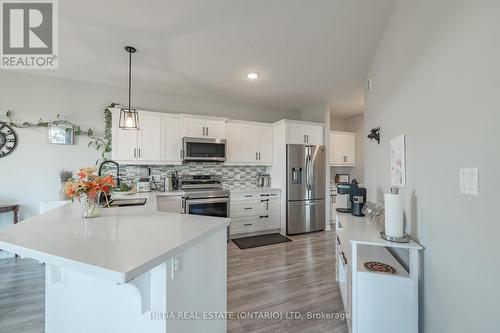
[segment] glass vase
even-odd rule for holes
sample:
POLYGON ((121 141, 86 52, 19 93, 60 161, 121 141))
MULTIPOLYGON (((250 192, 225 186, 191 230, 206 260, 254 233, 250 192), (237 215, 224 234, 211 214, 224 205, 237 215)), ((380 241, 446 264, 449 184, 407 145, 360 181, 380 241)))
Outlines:
POLYGON ((98 196, 93 197, 95 198, 89 198, 88 195, 85 199, 84 207, 83 218, 92 218, 99 217, 101 213, 100 208, 98 204, 98 196))

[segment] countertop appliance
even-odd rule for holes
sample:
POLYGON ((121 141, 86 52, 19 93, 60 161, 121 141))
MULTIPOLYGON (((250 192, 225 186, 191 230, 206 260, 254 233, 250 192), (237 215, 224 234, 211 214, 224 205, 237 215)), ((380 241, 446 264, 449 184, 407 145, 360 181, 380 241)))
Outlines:
POLYGON ((269 187, 271 182, 270 179, 270 175, 268 174, 259 174, 257 177, 257 186, 260 187, 269 187))
POLYGON ((137 192, 142 193, 147 192, 151 192, 151 186, 150 179, 148 178, 140 178, 137 182, 136 187, 137 185, 137 192))
POLYGON ((352 215, 357 216, 364 216, 363 211, 362 213, 366 200, 366 190, 365 188, 361 188, 357 187, 359 188, 353 192, 352 201, 352 215))
POLYGON ((177 190, 178 190, 178 176, 177 171, 171 171, 163 181, 164 182, 163 187, 163 191, 166 192, 171 192, 177 190))
POLYGON ((325 147, 322 145, 304 145, 288 144, 286 149, 287 153, 287 191, 286 195, 287 203, 287 234, 297 234, 310 232, 324 230, 325 226, 325 187, 326 171, 325 166, 326 160, 325 147))
MULTIPOLYGON (((229 218, 230 199, 230 194, 229 190, 223 188, 222 183, 222 177, 217 175, 182 175, 180 179, 180 189, 184 191, 185 195, 183 199, 184 214, 212 216, 216 217, 229 218)), ((229 226, 228 228, 228 241, 229 239, 229 226)))
POLYGON ((343 213, 351 213, 352 209, 352 197, 354 192, 358 187, 358 185, 354 183, 337 183, 337 200, 336 211, 343 213))
POLYGON ((197 138, 183 137, 183 161, 205 161, 220 162, 226 160, 226 139, 217 139, 197 138))

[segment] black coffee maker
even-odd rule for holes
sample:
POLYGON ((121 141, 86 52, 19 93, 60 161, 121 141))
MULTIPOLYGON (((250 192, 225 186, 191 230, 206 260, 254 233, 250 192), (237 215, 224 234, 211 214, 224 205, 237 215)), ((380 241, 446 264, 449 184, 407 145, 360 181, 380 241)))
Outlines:
POLYGON ((358 187, 351 192, 351 211, 352 215, 361 217, 365 215, 362 212, 364 206, 366 201, 366 189, 364 188, 360 188, 358 187))

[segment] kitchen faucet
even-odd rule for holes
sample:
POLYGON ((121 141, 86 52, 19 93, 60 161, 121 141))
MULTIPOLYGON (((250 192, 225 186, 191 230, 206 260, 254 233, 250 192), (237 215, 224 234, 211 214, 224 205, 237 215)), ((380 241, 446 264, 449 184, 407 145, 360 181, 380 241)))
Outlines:
POLYGON ((116 186, 119 187, 120 187, 119 170, 119 165, 116 161, 110 160, 104 160, 100 165, 98 171, 98 176, 100 176, 102 175, 102 171, 103 165, 110 163, 116 165, 117 172, 116 173, 116 186))

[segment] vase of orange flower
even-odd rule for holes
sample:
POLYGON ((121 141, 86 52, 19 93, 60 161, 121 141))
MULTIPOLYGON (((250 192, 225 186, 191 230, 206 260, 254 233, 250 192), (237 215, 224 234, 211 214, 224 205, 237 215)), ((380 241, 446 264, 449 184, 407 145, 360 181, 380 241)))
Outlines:
POLYGON ((107 203, 109 191, 116 185, 112 177, 112 176, 101 177, 96 175, 96 167, 87 167, 85 168, 81 168, 77 174, 79 178, 68 180, 65 184, 65 191, 68 198, 72 200, 76 199, 80 200, 85 199, 84 206, 83 218, 92 218, 100 216, 99 197, 103 192, 107 203))

